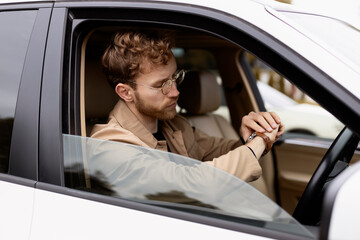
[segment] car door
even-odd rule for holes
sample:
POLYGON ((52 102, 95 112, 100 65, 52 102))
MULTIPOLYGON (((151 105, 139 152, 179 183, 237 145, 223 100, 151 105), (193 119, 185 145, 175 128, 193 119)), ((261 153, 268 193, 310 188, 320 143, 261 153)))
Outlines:
MULTIPOLYGON (((274 159, 276 168, 276 192, 280 205, 290 213, 293 213, 301 196, 317 167, 334 140, 344 127, 344 124, 321 106, 301 90, 294 85, 291 78, 286 79, 282 73, 269 66, 269 63, 265 63, 260 60, 261 54, 257 57, 249 53, 239 60, 241 64, 248 76, 249 83, 252 83, 253 91, 257 99, 261 111, 271 111, 278 114, 285 126, 285 133, 280 140, 276 142, 273 148, 274 159), (288 102, 290 95, 293 102, 288 102), (265 88, 260 84, 264 84, 268 87, 265 88), (284 100, 284 97, 289 98, 284 100)), ((359 151, 356 151, 352 159, 351 164, 359 161, 359 151)))
MULTIPOLYGON (((319 74, 320 71, 305 59, 294 53, 290 47, 270 36, 250 22, 255 20, 250 16, 249 9, 263 13, 264 7, 254 2, 245 6, 242 13, 247 20, 219 12, 196 6, 166 3, 94 2, 57 2, 54 6, 49 32, 45 57, 41 98, 44 104, 41 104, 39 138, 39 179, 42 183, 37 184, 38 189, 62 194, 125 208, 131 205, 136 210, 192 221, 198 221, 191 217, 185 218, 182 212, 170 212, 131 203, 116 200, 98 193, 91 193, 68 186, 64 162, 64 135, 81 136, 86 140, 88 125, 104 121, 104 116, 87 119, 87 88, 91 84, 88 80, 89 76, 99 80, 104 77, 101 73, 99 59, 106 40, 117 30, 132 28, 165 29, 184 34, 184 38, 192 39, 192 32, 198 33, 196 46, 202 48, 212 44, 209 48, 217 58, 220 74, 224 81, 224 90, 229 107, 233 126, 238 129, 241 123, 241 116, 251 111, 265 110, 259 97, 258 89, 253 86, 256 82, 252 81, 247 68, 238 68, 243 64, 246 51, 253 53, 285 76, 290 77, 297 84, 310 92, 318 90, 328 90, 324 87, 329 79, 325 76, 313 77, 311 73, 319 74), (210 43, 200 39, 209 35, 216 41, 210 43), (309 90, 311 84, 318 81, 325 81, 309 90)), ((214 226, 267 237, 286 238, 286 236, 259 228, 248 228, 247 224, 236 223, 236 228, 232 227, 233 222, 202 218, 199 222, 204 224, 215 220, 214 226)), ((277 148, 274 155, 267 155, 265 163, 271 165, 263 171, 270 173, 267 185, 275 191, 277 184, 276 172, 279 168, 276 161, 271 161, 277 158, 277 148)), ((287 151, 291 158, 295 158, 309 149, 310 158, 320 154, 306 145, 304 149, 295 145, 299 151, 291 150, 287 151)), ((95 102, 102 102, 105 98, 114 104, 114 98, 109 94, 105 94, 101 97, 95 98, 95 102)), ((79 182, 86 184, 89 177, 85 173, 77 176, 79 182)), ((102 110, 110 111, 112 106, 107 104, 100 104, 102 110)), ((335 103, 342 103, 335 96, 335 103)), ((288 156, 282 157, 278 158, 287 160, 288 156)), ((38 232, 42 224, 37 224, 38 232)), ((293 35, 300 34, 293 30, 293 35)), ((40 216, 38 220, 45 221, 40 216)), ((49 216, 47 211, 44 216, 49 216)), ((328 96, 334 97, 328 92, 328 96)), ((83 151, 79 151, 80 157, 83 151)), ((61 214, 58 210, 55 214, 61 214)), ((284 29, 286 24, 282 23, 284 29)))
POLYGON ((159 239, 168 239, 169 235, 176 239, 190 238, 195 235, 203 235, 210 239, 217 239, 222 236, 228 239, 267 239, 272 236, 297 239, 312 238, 313 235, 271 200, 241 180, 218 169, 192 159, 175 154, 118 142, 64 134, 64 172, 67 185, 63 187, 38 182, 35 197, 31 239, 60 239, 72 237, 91 239, 121 237, 141 238, 155 236, 159 239), (85 176, 89 176, 88 181, 78 181, 85 176))
MULTIPOLYGON (((277 235, 286 237, 290 233, 273 233, 270 229, 252 228, 246 223, 243 225, 237 221, 235 228, 231 227, 232 221, 223 222, 219 219, 202 217, 181 211, 172 211, 154 206, 145 206, 135 201, 123 201, 96 191, 91 193, 85 189, 75 188, 68 184, 70 179, 86 185, 90 177, 85 173, 78 175, 74 178, 69 178, 64 160, 66 155, 64 151, 74 146, 65 144, 66 135, 75 136, 82 136, 86 140, 87 124, 94 124, 86 118, 87 109, 86 90, 90 83, 87 78, 103 78, 99 61, 99 53, 106 42, 116 29, 133 27, 150 28, 167 28, 191 33, 196 27, 196 31, 203 33, 212 28, 208 23, 209 19, 204 14, 201 18, 192 13, 202 9, 185 6, 148 3, 143 4, 116 2, 107 3, 85 2, 59 2, 54 4, 49 30, 46 48, 41 96, 42 101, 40 113, 39 146, 39 181, 36 185, 38 199, 34 216, 34 237, 39 236, 42 226, 47 225, 52 230, 57 226, 43 220, 52 215, 61 222, 72 223, 66 219, 66 211, 60 211, 73 201, 76 211, 72 206, 67 208, 69 216, 76 215, 73 219, 77 222, 85 221, 78 226, 83 227, 88 226, 95 231, 93 223, 89 223, 91 213, 87 212, 88 206, 92 205, 112 209, 114 214, 125 215, 124 208, 130 208, 133 213, 139 217, 145 212, 154 215, 150 218, 157 218, 157 215, 183 219, 192 223, 199 223, 208 225, 211 221, 216 221, 211 225, 221 232, 230 230, 268 237, 277 235), (50 203, 46 204, 45 198, 48 194, 50 198, 65 198, 58 205, 62 207, 54 211, 49 210, 55 206, 50 203), (94 70, 93 74, 88 74, 87 69, 94 70), (79 215, 84 211, 85 215, 79 215), (96 36, 102 37, 97 40, 96 36)), ((230 28, 235 34, 237 30, 215 21, 216 31, 220 31, 224 36, 229 33, 223 27, 230 28)), ((102 102, 104 98, 98 97, 95 101, 102 102)), ((102 104, 103 109, 109 109, 108 105, 102 104)), ((79 234, 79 229, 75 229, 74 235, 79 234)), ((105 94, 106 100, 108 96, 112 102, 110 94, 105 94)), ((101 117, 94 120, 102 121, 101 117)), ((81 156, 82 150, 77 151, 81 156)), ((73 226, 69 223, 69 230, 73 226)), ((114 233, 113 228, 110 233, 114 233)), ((129 220, 128 224, 133 222, 129 220)))
POLYGON ((0 204, 1 217, 0 222, 1 228, 0 239, 28 239, 31 231, 35 188, 37 177, 37 138, 41 77, 44 49, 51 9, 51 4, 36 4, 0 4, 0 100, 0 189, 1 193, 0 204))

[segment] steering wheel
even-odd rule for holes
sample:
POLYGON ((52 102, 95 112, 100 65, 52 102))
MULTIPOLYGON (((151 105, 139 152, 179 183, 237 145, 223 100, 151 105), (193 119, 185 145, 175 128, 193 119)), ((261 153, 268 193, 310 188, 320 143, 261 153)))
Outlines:
POLYGON ((301 197, 293 214, 293 217, 303 224, 308 225, 315 225, 319 223, 320 219, 321 207, 324 191, 329 182, 347 167, 358 145, 360 138, 349 129, 345 127, 333 142, 321 161, 303 193, 302 197, 301 197))

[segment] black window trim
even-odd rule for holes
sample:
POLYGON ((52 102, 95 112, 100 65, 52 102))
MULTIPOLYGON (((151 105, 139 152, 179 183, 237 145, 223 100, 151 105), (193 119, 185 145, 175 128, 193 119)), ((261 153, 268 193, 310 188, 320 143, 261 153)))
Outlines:
POLYGON ((61 118, 62 110, 62 90, 63 68, 63 62, 66 58, 64 56, 64 37, 67 14, 67 9, 63 8, 55 8, 53 9, 49 28, 45 56, 41 97, 42 104, 40 110, 39 141, 39 181, 60 185, 64 183, 63 165, 62 161, 63 157, 62 152, 62 123, 61 118))
POLYGON ((11 175, 3 173, 0 173, 0 181, 3 181, 9 183, 20 185, 22 186, 35 188, 36 182, 36 181, 24 178, 11 175))
POLYGON ((38 180, 38 143, 39 115, 40 97, 42 74, 43 61, 48 25, 51 13, 51 9, 52 5, 47 4, 45 8, 41 8, 37 10, 37 14, 31 35, 26 55, 21 79, 19 88, 14 120, 13 130, 11 143, 9 165, 9 174, 18 176, 34 180, 38 180))

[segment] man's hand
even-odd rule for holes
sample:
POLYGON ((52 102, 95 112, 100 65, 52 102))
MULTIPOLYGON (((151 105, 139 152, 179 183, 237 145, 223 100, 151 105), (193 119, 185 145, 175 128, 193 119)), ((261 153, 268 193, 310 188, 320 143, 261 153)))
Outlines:
POLYGON ((267 134, 273 142, 279 138, 284 132, 285 128, 276 113, 272 112, 261 112, 259 113, 251 112, 242 118, 242 123, 240 129, 240 134, 242 138, 246 141, 248 138, 254 131, 267 134))

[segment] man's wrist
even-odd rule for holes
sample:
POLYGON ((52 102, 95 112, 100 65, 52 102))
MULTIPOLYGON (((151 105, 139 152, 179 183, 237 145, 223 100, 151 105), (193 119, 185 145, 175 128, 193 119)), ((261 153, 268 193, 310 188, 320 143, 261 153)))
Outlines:
POLYGON ((271 148, 273 143, 269 137, 263 133, 255 132, 253 132, 248 138, 246 141, 246 144, 250 142, 257 137, 258 137, 264 140, 262 142, 264 143, 263 147, 264 151, 262 152, 261 156, 263 156, 269 152, 271 148))
POLYGON ((263 133, 256 132, 256 136, 258 136, 262 138, 265 142, 266 146, 264 151, 262 155, 263 156, 269 152, 271 150, 273 143, 269 137, 263 133))

